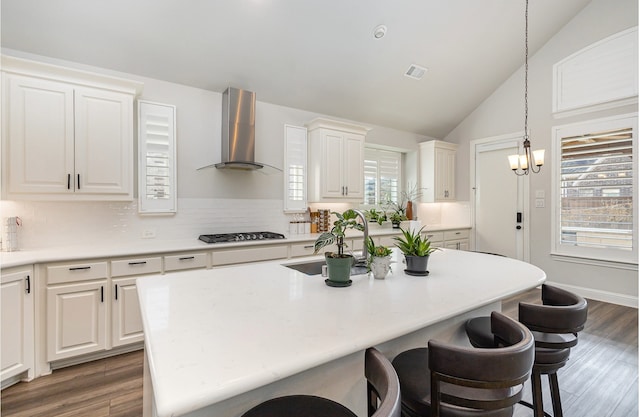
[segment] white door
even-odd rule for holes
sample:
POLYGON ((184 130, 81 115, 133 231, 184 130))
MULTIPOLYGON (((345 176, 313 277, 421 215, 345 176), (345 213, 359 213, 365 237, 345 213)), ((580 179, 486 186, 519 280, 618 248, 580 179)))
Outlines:
POLYGON ((510 169, 508 162, 508 155, 519 153, 519 137, 512 136, 472 142, 472 150, 475 154, 475 162, 472 172, 472 181, 475 195, 474 204, 474 247, 476 251, 494 253, 522 260, 528 260, 528 255, 525 246, 525 239, 528 234, 525 226, 527 218, 525 211, 524 190, 526 184, 523 177, 516 176, 510 169), (519 220, 517 214, 521 212, 519 220))

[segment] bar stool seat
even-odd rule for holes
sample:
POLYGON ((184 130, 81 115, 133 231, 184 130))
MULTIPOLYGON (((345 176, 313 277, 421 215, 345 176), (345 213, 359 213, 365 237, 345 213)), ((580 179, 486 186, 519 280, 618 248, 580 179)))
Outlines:
MULTIPOLYGON (((367 412, 369 417, 400 417, 401 413, 400 396, 400 386, 396 372, 387 358, 375 348, 371 347, 365 351, 364 366, 367 385, 367 412)), ((262 402, 243 414, 241 417, 357 417, 350 409, 330 399, 312 395, 290 395, 275 398, 262 402)))
POLYGON ((243 414, 243 417, 277 417, 294 416, 317 417, 325 417, 329 416, 340 417, 358 417, 353 412, 346 407, 334 401, 322 397, 307 395, 292 395, 275 398, 268 400, 260 404, 243 414))

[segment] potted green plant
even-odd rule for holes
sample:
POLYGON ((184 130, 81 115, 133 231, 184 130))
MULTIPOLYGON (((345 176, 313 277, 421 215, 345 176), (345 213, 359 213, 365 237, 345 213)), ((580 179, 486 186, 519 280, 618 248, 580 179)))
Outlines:
POLYGON ((368 260, 368 266, 375 279, 384 279, 390 270, 391 257, 392 251, 389 247, 383 245, 377 246, 371 237, 367 241, 367 251, 369 255, 368 260))
POLYGON ((331 231, 323 233, 316 239, 314 246, 314 254, 317 254, 322 248, 335 243, 338 249, 338 253, 325 251, 325 259, 327 264, 328 276, 327 285, 334 286, 347 286, 351 284, 350 275, 351 271, 351 267, 354 263, 354 257, 350 254, 344 254, 344 248, 346 245, 344 241, 345 233, 347 229, 352 229, 364 231, 364 226, 357 222, 358 215, 352 208, 342 213, 332 212, 338 218, 333 224, 331 231))
POLYGON ((392 228, 397 229, 401 228, 400 227, 400 223, 408 219, 404 212, 404 209, 399 208, 390 215, 390 219, 392 223, 392 228))
POLYGON ((424 276, 428 275, 427 267, 430 254, 439 249, 431 246, 429 239, 421 234, 424 227, 417 230, 407 230, 401 229, 402 235, 394 238, 397 247, 401 250, 405 257, 407 267, 404 272, 411 275, 417 275, 424 276))
POLYGON ((387 216, 386 212, 382 211, 379 211, 375 209, 371 209, 369 210, 365 210, 365 215, 368 221, 377 223, 381 226, 384 221, 387 221, 387 216))

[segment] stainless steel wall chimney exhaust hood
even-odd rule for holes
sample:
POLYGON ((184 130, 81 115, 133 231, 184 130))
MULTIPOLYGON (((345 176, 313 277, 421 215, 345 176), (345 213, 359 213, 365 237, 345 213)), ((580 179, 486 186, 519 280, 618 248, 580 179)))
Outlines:
POLYGON ((255 92, 229 87, 223 94, 222 113, 222 162, 214 165, 219 169, 234 169, 249 170, 262 169, 265 165, 255 162, 255 111, 256 97, 255 92))

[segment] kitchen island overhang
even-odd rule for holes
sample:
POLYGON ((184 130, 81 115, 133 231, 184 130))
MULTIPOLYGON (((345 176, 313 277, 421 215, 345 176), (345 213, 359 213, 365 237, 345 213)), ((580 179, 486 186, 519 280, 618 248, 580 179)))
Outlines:
POLYGON ((404 275, 401 254, 394 252, 393 273, 383 280, 375 280, 367 275, 354 276, 351 287, 335 288, 326 286, 322 276, 308 276, 281 265, 300 261, 283 260, 183 272, 139 278, 137 283, 145 336, 145 415, 171 416, 184 415, 236 415, 267 398, 288 393, 313 393, 326 396, 344 403, 360 415, 365 415, 364 380, 362 373, 361 355, 367 347, 376 346, 390 358, 406 348, 426 345, 429 336, 462 342, 461 324, 466 318, 500 309, 500 300, 539 285, 546 279, 545 272, 532 265, 504 257, 445 249, 431 255, 428 278, 404 275))

